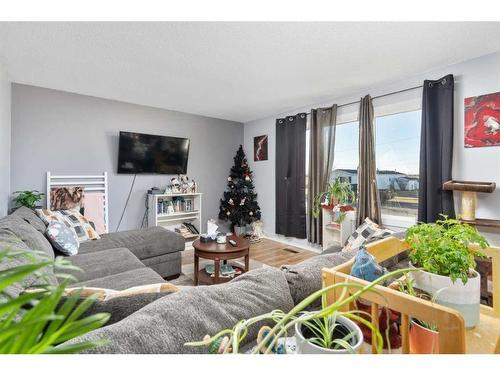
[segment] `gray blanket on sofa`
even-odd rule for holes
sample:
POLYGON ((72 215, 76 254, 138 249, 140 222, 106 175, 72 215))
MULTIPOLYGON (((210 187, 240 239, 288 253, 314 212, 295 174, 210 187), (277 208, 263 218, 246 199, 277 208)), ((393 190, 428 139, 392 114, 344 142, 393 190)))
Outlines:
MULTIPOLYGON (((67 344, 91 340, 105 339, 110 341, 108 345, 93 350, 94 353, 152 353, 156 354, 167 353, 207 353, 207 347, 187 347, 183 344, 190 341, 201 341, 206 334, 212 335, 223 329, 232 327, 237 321, 279 309, 287 312, 294 306, 284 273, 274 268, 263 268, 254 270, 241 276, 226 284, 210 286, 189 287, 155 301, 119 322, 96 330, 86 335, 70 341, 67 344)), ((260 325, 250 330, 245 342, 255 339, 260 325)))

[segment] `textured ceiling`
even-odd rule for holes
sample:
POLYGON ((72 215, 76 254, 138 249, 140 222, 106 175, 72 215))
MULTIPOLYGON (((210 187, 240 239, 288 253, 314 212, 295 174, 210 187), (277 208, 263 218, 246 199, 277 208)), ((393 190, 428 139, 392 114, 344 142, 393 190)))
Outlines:
POLYGON ((401 79, 438 67, 444 66, 500 50, 500 23, 189 23, 185 22, 145 23, 0 23, 0 56, 12 81, 27 84, 242 122, 264 117, 309 104, 348 94, 379 84, 401 79))

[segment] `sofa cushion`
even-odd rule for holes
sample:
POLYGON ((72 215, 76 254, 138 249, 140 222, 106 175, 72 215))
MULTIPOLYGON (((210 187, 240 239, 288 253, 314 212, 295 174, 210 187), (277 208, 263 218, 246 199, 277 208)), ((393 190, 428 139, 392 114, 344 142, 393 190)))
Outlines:
POLYGON ((131 270, 145 268, 144 264, 127 249, 123 248, 116 249, 111 249, 92 253, 82 254, 78 254, 69 258, 70 262, 75 266, 81 269, 81 271, 75 270, 69 270, 64 273, 73 275, 80 283, 85 281, 99 279, 108 276, 122 273, 131 270))
POLYGON ((38 231, 30 224, 18 216, 10 215, 0 219, 0 229, 7 229, 17 236, 20 240, 24 242, 30 250, 41 251, 50 259, 54 260, 54 251, 52 246, 42 233, 38 231))
MULTIPOLYGON (((96 353, 207 353, 207 347, 188 347, 183 345, 187 342, 202 340, 205 334, 213 335, 223 329, 233 327, 238 321, 279 309, 287 312, 294 306, 284 274, 275 268, 259 268, 244 274, 225 284, 185 288, 175 293, 157 300, 117 323, 99 329, 66 343, 70 344, 90 340, 108 339, 110 344, 91 350, 96 353)), ((250 327, 245 343, 256 338, 260 323, 250 327)))
POLYGON ((72 287, 79 286, 103 288, 119 290, 130 288, 135 286, 159 283, 163 283, 165 280, 152 269, 143 267, 141 268, 135 269, 112 275, 76 283, 71 285, 72 287))
POLYGON ((331 254, 319 255, 308 259, 298 264, 289 266, 289 265, 282 266, 281 268, 287 280, 294 303, 297 304, 305 298, 322 287, 322 276, 321 272, 323 268, 331 268, 344 263, 351 259, 355 255, 357 250, 348 250, 331 254))
POLYGON ((112 233, 102 235, 100 239, 93 241, 85 242, 80 245, 80 253, 88 253, 106 249, 124 247, 128 248, 131 252, 141 260, 165 254, 184 250, 185 244, 184 238, 180 235, 161 227, 152 227, 138 230, 131 230, 112 233))
MULTIPOLYGON (((32 252, 25 243, 21 241, 18 237, 9 230, 5 229, 0 229, 0 252, 8 251, 17 252, 26 252, 32 257, 22 256, 21 255, 5 258, 0 259, 0 271, 33 263, 41 259, 41 258, 32 252)), ((11 297, 16 297, 27 288, 35 287, 35 286, 49 283, 53 285, 57 284, 53 271, 51 267, 48 267, 40 272, 45 272, 45 275, 41 277, 35 274, 30 274, 20 282, 16 282, 5 289, 4 292, 11 297)))
POLYGON ((31 209, 24 206, 22 206, 17 209, 10 215, 14 216, 19 217, 30 224, 38 231, 43 234, 45 233, 47 226, 43 221, 36 213, 35 211, 31 209))
POLYGON ((173 292, 158 292, 156 293, 146 293, 124 297, 120 297, 105 301, 95 301, 88 310, 87 309, 81 318, 83 318, 94 314, 106 312, 111 314, 110 318, 106 323, 106 325, 110 325, 119 321, 125 318, 156 300, 162 297, 165 297, 173 292))

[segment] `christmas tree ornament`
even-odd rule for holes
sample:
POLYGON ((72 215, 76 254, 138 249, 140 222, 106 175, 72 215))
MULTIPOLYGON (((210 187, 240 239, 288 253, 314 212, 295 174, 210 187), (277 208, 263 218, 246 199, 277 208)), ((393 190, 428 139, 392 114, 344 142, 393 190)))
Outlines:
POLYGON ((246 181, 250 181, 250 177, 247 175, 245 178, 246 181))
POLYGON ((234 202, 232 198, 230 198, 228 202, 230 205, 234 205, 234 202))
POLYGON ((227 180, 230 181, 232 181, 232 178, 229 176, 227 180))
POLYGON ((230 211, 227 211, 226 214, 228 216, 230 216, 230 211))
POLYGON ((251 210, 249 213, 250 216, 253 216, 253 212, 251 210))

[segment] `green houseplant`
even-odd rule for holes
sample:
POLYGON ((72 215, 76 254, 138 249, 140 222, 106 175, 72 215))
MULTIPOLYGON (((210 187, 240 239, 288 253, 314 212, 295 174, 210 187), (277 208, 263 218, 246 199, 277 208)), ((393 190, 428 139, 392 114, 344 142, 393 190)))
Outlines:
MULTIPOLYGON (((347 319, 352 323, 357 322, 365 325, 369 328, 376 339, 376 349, 379 354, 382 350, 383 342, 382 333, 369 321, 369 314, 356 310, 344 310, 366 292, 370 291, 377 285, 385 281, 410 270, 411 269, 403 269, 388 273, 365 286, 350 282, 343 282, 325 287, 313 293, 298 304, 287 313, 277 310, 238 322, 233 328, 222 330, 211 337, 207 336, 202 341, 185 343, 189 346, 206 346, 213 349, 213 345, 218 346, 222 341, 223 345, 222 353, 239 353, 240 345, 248 333, 248 327, 263 321, 274 321, 275 325, 269 330, 263 339, 252 349, 252 353, 272 353, 276 346, 280 337, 285 337, 293 326, 296 332, 302 330, 303 325, 314 333, 306 338, 306 344, 317 347, 315 353, 325 352, 330 353, 350 353, 354 352, 358 342, 363 340, 362 334, 355 329, 348 330, 343 337, 335 337, 334 330, 342 324, 342 319, 347 319), (339 297, 333 304, 326 304, 326 294, 334 290, 341 290, 339 297), (321 310, 309 312, 303 311, 321 297, 321 310), (351 294, 347 293, 347 288, 358 289, 351 294), (364 316, 368 316, 366 320, 364 316)), ((306 352, 300 350, 300 341, 297 340, 298 352, 306 352)), ((343 326, 348 329, 348 325, 343 326)))
MULTIPOLYGON (((410 347, 410 353, 415 354, 439 354, 439 336, 438 327, 435 325, 412 317, 410 321, 409 343, 410 347)), ((414 287, 414 280, 407 275, 402 280, 398 280, 398 290, 406 294, 416 297, 435 302, 439 291, 433 296, 419 290, 414 287)))
POLYGON ((351 184, 347 181, 342 181, 338 176, 334 182, 330 183, 327 190, 319 193, 315 196, 314 200, 314 204, 312 208, 312 213, 314 217, 319 217, 321 210, 321 206, 323 201, 328 200, 329 204, 333 206, 339 204, 344 204, 351 203, 355 201, 355 195, 351 188, 351 184))
POLYGON ((42 199, 45 194, 40 192, 36 190, 28 191, 30 190, 27 190, 23 191, 18 191, 14 192, 15 197, 14 200, 18 206, 23 206, 27 207, 31 209, 35 208, 37 203, 38 202, 42 199))
POLYGON ((458 310, 464 316, 466 327, 473 327, 477 324, 479 317, 480 289, 480 276, 474 269, 476 265, 475 256, 484 256, 481 252, 471 248, 470 245, 475 244, 484 249, 488 246, 488 242, 473 227, 442 215, 442 219, 434 223, 418 224, 408 229, 406 239, 410 247, 410 260, 412 265, 422 269, 412 273, 415 286, 433 296, 440 290, 436 302, 458 310))
POLYGON ((103 313, 82 317, 94 301, 93 297, 80 300, 78 293, 63 300, 63 293, 71 278, 67 278, 57 286, 43 285, 37 285, 37 289, 16 296, 8 292, 8 288, 24 281, 30 277, 35 277, 42 281, 46 276, 43 270, 47 267, 54 267, 62 269, 74 268, 71 264, 59 257, 54 261, 40 259, 31 252, 10 249, 0 251, 0 263, 23 258, 30 261, 26 262, 17 262, 17 266, 0 270, 0 354, 25 354, 54 353, 58 354, 78 352, 105 344, 105 341, 91 342, 84 342, 76 344, 60 345, 71 339, 103 326, 109 318, 109 314, 103 313))

